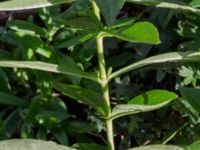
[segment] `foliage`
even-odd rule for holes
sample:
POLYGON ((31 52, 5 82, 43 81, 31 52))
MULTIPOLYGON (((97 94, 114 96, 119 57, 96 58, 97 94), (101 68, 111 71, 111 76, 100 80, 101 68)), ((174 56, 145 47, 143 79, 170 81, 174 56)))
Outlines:
POLYGON ((32 140, 11 140, 0 142, 0 145, 7 146, 3 149, 26 148, 30 146, 47 146, 53 149, 78 149, 82 150, 91 149, 127 149, 132 146, 134 150, 157 149, 188 149, 194 150, 199 147, 199 142, 191 144, 199 139, 193 136, 195 140, 186 142, 174 139, 179 136, 184 140, 184 130, 194 130, 187 125, 198 125, 199 105, 198 99, 199 95, 198 83, 199 75, 198 65, 199 59, 199 20, 199 2, 194 0, 183 1, 137 0, 51 0, 21 0, 19 4, 18 0, 0 1, 0 11, 6 11, 21 10, 37 8, 37 12, 26 17, 21 20, 11 16, 0 29, 1 52, 0 57, 0 85, 0 101, 2 109, 0 117, 1 136, 2 140, 13 138, 31 139, 54 140, 65 146, 58 145, 42 141, 32 140), (163 84, 170 74, 175 74, 175 79, 170 88, 151 86, 149 81, 156 79, 163 84), (134 7, 140 7, 139 13, 131 17, 128 8, 129 4, 134 7), (175 121, 175 129, 171 120, 167 124, 166 116, 180 120, 180 124, 175 121), (170 26, 173 17, 177 20, 177 26, 170 26), (175 32, 168 38, 171 27, 175 32), (158 75, 150 73, 152 69, 156 70, 158 75), (175 91, 175 87, 181 91, 182 96, 175 91), (194 88, 183 86, 192 84, 194 88), (138 5, 153 6, 153 7, 141 7, 138 5), (163 125, 159 125, 160 120, 164 121, 163 125), (116 143, 118 134, 121 139, 116 143), (151 118, 148 124, 144 121, 151 118), (170 42, 174 42, 172 46, 168 46, 170 42), (136 54, 129 50, 135 49, 136 54), (188 122, 187 118, 195 120, 188 122), (147 146, 142 146, 150 143, 153 145, 147 146), (171 51, 175 47, 178 51, 171 51), (171 141, 170 145, 163 145, 171 141), (175 116, 176 111, 179 115, 175 116), (157 124, 158 128, 153 126, 157 124), (67 147, 72 144, 71 148, 67 147), (43 8, 49 6, 54 7, 43 8))

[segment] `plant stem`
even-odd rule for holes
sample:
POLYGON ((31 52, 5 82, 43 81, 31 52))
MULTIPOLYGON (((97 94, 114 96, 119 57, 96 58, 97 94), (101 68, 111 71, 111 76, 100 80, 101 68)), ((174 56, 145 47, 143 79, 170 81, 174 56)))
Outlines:
MULTIPOLYGON (((102 38, 101 33, 99 33, 99 34, 96 38, 97 55, 98 59, 99 71, 99 76, 100 80, 99 82, 101 86, 102 94, 104 98, 106 101, 107 107, 108 105, 109 110, 106 117, 109 117, 111 112, 110 105, 109 90, 108 79, 106 69, 105 59, 104 54, 103 37, 102 38)), ((106 126, 106 130, 108 145, 108 150, 112 150, 116 149, 114 147, 113 130, 113 121, 110 119, 106 119, 105 122, 106 126)), ((92 3, 94 12, 96 16, 99 20, 100 22, 100 12, 98 6, 97 6, 95 1, 93 0, 92 3)))

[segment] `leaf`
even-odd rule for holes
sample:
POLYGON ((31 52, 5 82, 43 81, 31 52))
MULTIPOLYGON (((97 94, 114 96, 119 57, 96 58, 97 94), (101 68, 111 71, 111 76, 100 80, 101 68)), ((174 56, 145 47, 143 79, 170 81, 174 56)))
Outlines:
POLYGON ((171 145, 149 145, 147 146, 143 146, 135 148, 127 149, 130 150, 183 150, 183 148, 177 146, 171 145))
POLYGON ((102 145, 94 144, 80 143, 81 144, 77 144, 79 148, 79 150, 107 150, 108 148, 102 145))
POLYGON ((98 80, 99 79, 95 76, 91 74, 85 72, 80 69, 81 70, 74 68, 65 66, 54 64, 48 63, 37 61, 0 61, 0 67, 4 67, 19 68, 26 68, 39 70, 51 72, 64 74, 69 75, 80 77, 82 77, 88 79, 93 80, 97 82, 98 80))
POLYGON ((177 11, 189 12, 198 13, 200 12, 200 9, 194 8, 188 5, 187 4, 180 1, 176 1, 172 2, 174 1, 166 2, 164 0, 164 2, 160 0, 125 0, 128 2, 140 4, 149 6, 153 6, 161 8, 175 9, 177 11))
POLYGON ((194 143, 190 145, 185 147, 184 150, 199 150, 200 148, 200 141, 198 141, 194 142, 194 143))
POLYGON ((2 104, 16 106, 25 107, 29 106, 30 102, 30 101, 19 98, 12 95, 6 94, 8 93, 0 92, 0 103, 2 104))
MULTIPOLYGON (((51 47, 47 45, 44 41, 39 38, 35 36, 20 32, 15 33, 17 34, 17 40, 19 43, 28 54, 28 50, 29 52, 30 50, 39 54, 45 57, 50 58, 51 54, 52 56, 52 51, 53 51, 51 47)), ((31 57, 30 55, 29 57, 31 57)))
POLYGON ((35 35, 36 34, 42 37, 46 37, 47 33, 47 31, 45 29, 38 26, 34 24, 27 21, 17 20, 12 20, 14 21, 10 21, 9 20, 8 25, 12 30, 19 31, 26 33, 33 34, 35 35))
POLYGON ((60 144, 65 145, 67 146, 68 144, 68 137, 65 131, 66 130, 60 129, 55 129, 57 130, 53 130, 53 133, 56 138, 59 142, 60 144))
POLYGON ((200 103, 199 99, 200 95, 200 89, 193 88, 189 87, 182 87, 178 90, 180 90, 185 99, 189 102, 192 107, 200 113, 200 103))
POLYGON ((157 29, 152 23, 148 22, 138 22, 131 26, 121 29, 117 31, 106 31, 108 34, 105 36, 111 37, 115 37, 129 42, 140 43, 154 44, 158 44, 160 43, 159 34, 157 29))
POLYGON ((21 140, 23 139, 15 139, 13 140, 9 140, 1 141, 0 144, 1 149, 6 150, 48 150, 46 149, 51 150, 76 150, 65 146, 62 146, 50 141, 46 142, 48 141, 37 140, 27 139, 21 140))
POLYGON ((96 2, 98 6, 99 7, 102 14, 103 15, 108 26, 112 26, 114 23, 117 16, 125 1, 126 0, 96 0, 96 2))
POLYGON ((120 75, 133 70, 146 66, 154 64, 172 62, 199 62, 200 60, 199 61, 200 52, 169 52, 171 53, 167 53, 154 56, 150 57, 134 63, 127 66, 113 73, 109 76, 109 80, 110 80, 120 75))
POLYGON ((56 82, 55 84, 54 82, 54 88, 57 90, 70 97, 73 99, 82 101, 91 106, 101 113, 103 115, 107 115, 109 109, 106 104, 106 102, 102 95, 98 93, 97 92, 82 88, 81 87, 72 85, 64 84, 56 82))
POLYGON ((132 114, 136 114, 138 113, 150 111, 161 108, 162 107, 170 103, 171 101, 176 99, 177 97, 177 95, 175 93, 166 91, 164 90, 152 90, 136 97, 128 102, 128 104, 124 104, 116 105, 113 110, 109 118, 110 119, 115 119, 124 116, 132 114))
POLYGON ((9 11, 20 10, 29 9, 33 9, 37 8, 50 6, 64 3, 70 3, 76 1, 74 0, 19 0, 21 1, 17 0, 10 0, 6 1, 0 2, 0 11, 9 11))

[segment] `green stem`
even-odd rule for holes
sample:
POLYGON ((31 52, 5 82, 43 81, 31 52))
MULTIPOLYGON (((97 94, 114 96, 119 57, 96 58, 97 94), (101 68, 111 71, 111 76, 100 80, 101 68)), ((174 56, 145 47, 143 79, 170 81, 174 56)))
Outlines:
MULTIPOLYGON (((99 82, 101 86, 102 94, 105 100, 107 105, 109 109, 110 107, 109 88, 108 81, 108 79, 106 69, 104 53, 103 40, 103 36, 102 38, 101 33, 99 33, 99 34, 96 38, 97 53, 99 69, 99 76, 100 80, 99 82)), ((105 122, 106 126, 106 130, 108 145, 108 150, 114 150, 115 148, 114 149, 113 128, 113 121, 109 119, 106 119, 105 122)), ((100 12, 98 6, 97 6, 95 1, 93 0, 92 5, 93 5, 93 9, 95 14, 99 20, 100 22, 100 12)), ((110 108, 106 117, 109 117, 111 112, 110 108)))

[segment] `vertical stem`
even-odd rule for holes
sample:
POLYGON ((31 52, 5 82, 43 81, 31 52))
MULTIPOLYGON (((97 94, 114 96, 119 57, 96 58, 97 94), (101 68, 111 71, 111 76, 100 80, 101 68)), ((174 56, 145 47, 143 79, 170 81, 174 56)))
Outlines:
MULTIPOLYGON (((100 73, 100 83, 103 96, 106 101, 107 106, 110 108, 110 103, 109 92, 108 79, 106 69, 104 53, 103 41, 103 37, 99 34, 96 38, 97 53, 99 69, 100 73)), ((105 122, 106 126, 106 130, 108 145, 108 150, 115 150, 114 144, 113 133, 113 121, 109 119, 106 119, 105 122)), ((92 3, 94 12, 96 16, 99 20, 100 22, 100 12, 98 6, 97 6, 95 1, 93 0, 92 3)), ((106 117, 110 116, 110 114, 111 112, 109 108, 109 111, 106 117)))

